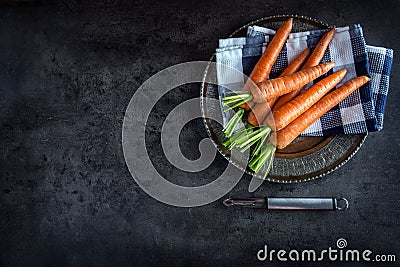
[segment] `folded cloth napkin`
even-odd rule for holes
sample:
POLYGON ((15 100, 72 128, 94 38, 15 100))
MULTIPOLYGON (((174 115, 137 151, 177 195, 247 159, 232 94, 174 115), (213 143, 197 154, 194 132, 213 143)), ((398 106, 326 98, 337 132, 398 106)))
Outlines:
MULTIPOLYGON (((346 77, 339 85, 351 79, 361 75, 368 75, 372 81, 356 91, 338 105, 329 111, 302 133, 303 136, 324 136, 340 134, 357 134, 382 130, 384 111, 389 85, 389 80, 394 50, 385 48, 366 45, 360 25, 349 25, 351 26, 337 28, 333 39, 323 58, 322 62, 336 62, 335 67, 328 74, 345 67, 348 71, 346 77)), ((217 64, 217 76, 219 84, 219 91, 220 99, 225 96, 226 87, 236 90, 240 90, 245 82, 245 77, 230 68, 236 68, 248 77, 275 31, 257 26, 250 26, 246 37, 222 39, 219 42, 219 47, 216 51, 216 62, 222 64, 217 64)), ((296 56, 308 47, 314 48, 326 30, 315 30, 306 32, 294 33, 290 35, 275 64, 269 78, 277 77, 296 56)), ((224 124, 228 121, 233 112, 223 112, 224 124)), ((310 83, 306 88, 312 85, 310 83)))

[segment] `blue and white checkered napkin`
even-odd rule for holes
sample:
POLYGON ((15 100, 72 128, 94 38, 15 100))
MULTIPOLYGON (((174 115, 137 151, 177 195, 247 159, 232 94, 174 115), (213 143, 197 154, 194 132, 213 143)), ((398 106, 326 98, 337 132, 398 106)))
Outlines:
MULTIPOLYGON (((335 67, 328 74, 343 68, 348 70, 347 74, 341 84, 357 76, 368 75, 372 81, 353 93, 338 105, 329 111, 302 133, 303 136, 324 136, 340 134, 358 134, 367 132, 380 131, 383 127, 384 112, 389 86, 389 80, 394 50, 385 48, 366 45, 360 25, 350 25, 350 26, 338 28, 321 62, 336 62, 335 67)), ((225 86, 240 90, 246 79, 236 71, 232 71, 230 66, 249 76, 255 65, 275 31, 257 26, 250 26, 246 37, 223 39, 219 40, 219 47, 216 52, 217 67, 217 77, 220 85, 219 90, 220 98, 225 96, 225 86)), ((326 30, 317 30, 307 32, 291 33, 272 70, 270 78, 277 77, 293 59, 307 47, 314 48, 326 30)), ((224 122, 227 122, 232 113, 224 113, 224 122)))

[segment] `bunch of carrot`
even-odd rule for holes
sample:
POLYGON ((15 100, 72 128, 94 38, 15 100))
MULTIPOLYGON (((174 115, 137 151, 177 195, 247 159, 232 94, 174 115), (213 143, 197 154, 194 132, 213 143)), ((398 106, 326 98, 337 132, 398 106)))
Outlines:
POLYGON ((293 19, 289 19, 280 27, 253 70, 246 83, 243 90, 223 98, 223 102, 228 110, 239 107, 239 109, 225 127, 224 132, 228 140, 224 143, 230 150, 237 145, 243 152, 251 147, 254 147, 249 167, 257 173, 262 167, 266 166, 265 174, 267 174, 271 166, 276 148, 283 149, 313 123, 357 89, 369 81, 368 76, 360 76, 348 81, 338 88, 331 91, 345 77, 347 70, 342 69, 328 76, 301 93, 304 86, 331 70, 335 64, 331 62, 319 64, 334 35, 335 27, 325 33, 312 53, 308 48, 300 54, 286 69, 278 78, 267 80, 271 70, 291 31, 293 19), (236 126, 246 111, 249 111, 248 124, 245 128, 235 132, 236 126))

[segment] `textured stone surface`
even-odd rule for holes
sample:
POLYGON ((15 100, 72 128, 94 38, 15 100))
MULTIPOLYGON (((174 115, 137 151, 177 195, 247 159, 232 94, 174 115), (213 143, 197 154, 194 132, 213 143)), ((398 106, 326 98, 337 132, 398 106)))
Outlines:
MULTIPOLYGON (((399 22, 400 4, 396 1, 228 1, 168 2, 158 1, 99 1, 85 2, 69 0, 53 4, 44 2, 11 4, 0 4, 0 218, 0 266, 106 266, 193 265, 242 266, 269 265, 256 261, 256 252, 266 244, 275 249, 323 249, 334 245, 338 237, 346 238, 350 248, 370 249, 377 253, 400 253, 399 143, 399 66, 396 53, 400 50, 399 22), (121 125, 126 106, 138 86, 154 73, 173 64, 194 60, 208 60, 218 43, 218 38, 227 36, 240 26, 254 19, 274 14, 296 14, 310 16, 338 26, 354 23, 362 23, 368 44, 395 48, 395 58, 385 121, 385 129, 380 133, 371 133, 361 150, 345 165, 322 179, 301 184, 280 184, 266 183, 253 195, 262 196, 346 196, 350 201, 351 209, 345 212, 265 212, 260 210, 226 209, 220 201, 199 208, 177 208, 165 205, 149 197, 135 184, 125 165, 121 145, 121 125)), ((173 168, 165 159, 159 144, 162 121, 175 105, 200 93, 198 84, 177 88, 165 96, 156 106, 151 116, 147 133, 149 153, 159 172, 172 181, 187 186, 201 185, 213 180, 225 169, 227 162, 219 155, 207 170, 197 173, 186 173, 173 168)), ((196 144, 207 135, 200 119, 187 124, 181 136, 181 145, 186 156, 193 159, 199 156, 196 144)), ((229 196, 251 196, 246 192, 251 177, 245 176, 229 196)))

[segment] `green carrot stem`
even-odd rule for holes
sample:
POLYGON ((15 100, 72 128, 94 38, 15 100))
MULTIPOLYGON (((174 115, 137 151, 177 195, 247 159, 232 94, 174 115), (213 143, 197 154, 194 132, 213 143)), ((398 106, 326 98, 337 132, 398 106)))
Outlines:
POLYGON ((228 105, 230 106, 223 111, 225 112, 240 106, 253 99, 253 96, 249 93, 245 94, 227 97, 222 99, 223 105, 228 106, 228 105), (232 105, 231 105, 232 103, 236 103, 232 105))
POLYGON ((226 91, 225 94, 228 95, 236 94, 237 95, 245 93, 245 91, 226 91))
POLYGON ((228 122, 222 131, 223 131, 226 137, 231 137, 239 122, 242 118, 244 113, 244 110, 243 109, 239 109, 232 117, 228 122))
POLYGON ((245 127, 247 129, 253 129, 259 126, 254 126, 250 124, 246 124, 245 127))
POLYGON ((231 140, 229 137, 227 140, 223 142, 223 144, 226 148, 227 147, 231 144, 231 140))
MULTIPOLYGON (((270 156, 267 158, 268 162, 268 164, 264 172, 264 174, 263 178, 265 179, 267 176, 272 166, 273 161, 274 157, 274 152, 271 152, 270 156)), ((257 173, 259 170, 258 168, 258 170, 257 173)), ((263 166, 262 164, 261 166, 263 166)))
POLYGON ((240 144, 239 145, 240 149, 241 148, 245 146, 249 143, 254 141, 255 140, 257 141, 261 139, 264 135, 268 135, 271 130, 271 128, 267 127, 263 128, 261 128, 253 133, 256 133, 254 134, 250 137, 249 135, 249 139, 240 144))
POLYGON ((235 140, 235 143, 239 145, 243 144, 245 142, 258 134, 259 134, 259 130, 256 130, 246 135, 244 135, 239 138, 235 140))
POLYGON ((255 148, 254 148, 251 158, 251 160, 256 156, 258 155, 262 148, 264 143, 268 137, 270 135, 266 134, 259 140, 259 141, 255 148))
POLYGON ((237 139, 247 135, 248 133, 248 129, 245 129, 245 131, 240 132, 238 136, 237 137, 233 139, 231 145, 227 148, 231 150, 237 145, 237 139))
POLYGON ((238 144, 239 148, 242 148, 246 146, 251 143, 256 142, 260 139, 260 134, 257 134, 253 136, 246 141, 242 143, 239 146, 238 144))
POLYGON ((223 143, 225 147, 226 147, 230 150, 236 145, 236 141, 237 139, 247 135, 247 133, 255 128, 254 126, 248 127, 247 126, 235 133, 223 143))
POLYGON ((247 93, 245 94, 241 94, 237 95, 229 96, 222 98, 223 101, 234 99, 243 99, 248 97, 250 95, 247 93))
POLYGON ((242 154, 244 152, 259 141, 259 139, 258 141, 257 139, 253 141, 248 144, 243 148, 241 150, 242 154))
POLYGON ((250 165, 255 168, 260 160, 261 159, 269 152, 269 149, 266 148, 262 150, 260 154, 255 157, 250 163, 249 165, 250 165))
POLYGON ((272 152, 271 151, 267 151, 267 153, 263 154, 263 155, 259 160, 255 166, 254 169, 254 170, 257 174, 260 170, 268 160, 270 160, 272 156, 272 152))
POLYGON ((267 167, 266 173, 268 173, 272 163, 275 150, 276 150, 275 146, 274 146, 270 143, 268 143, 262 152, 257 156, 249 163, 249 167, 255 172, 258 173, 259 171, 262 167, 268 160, 270 161, 267 167))
POLYGON ((222 103, 226 106, 229 106, 230 104, 237 103, 239 101, 244 101, 240 99, 230 99, 232 100, 227 100, 222 103))

